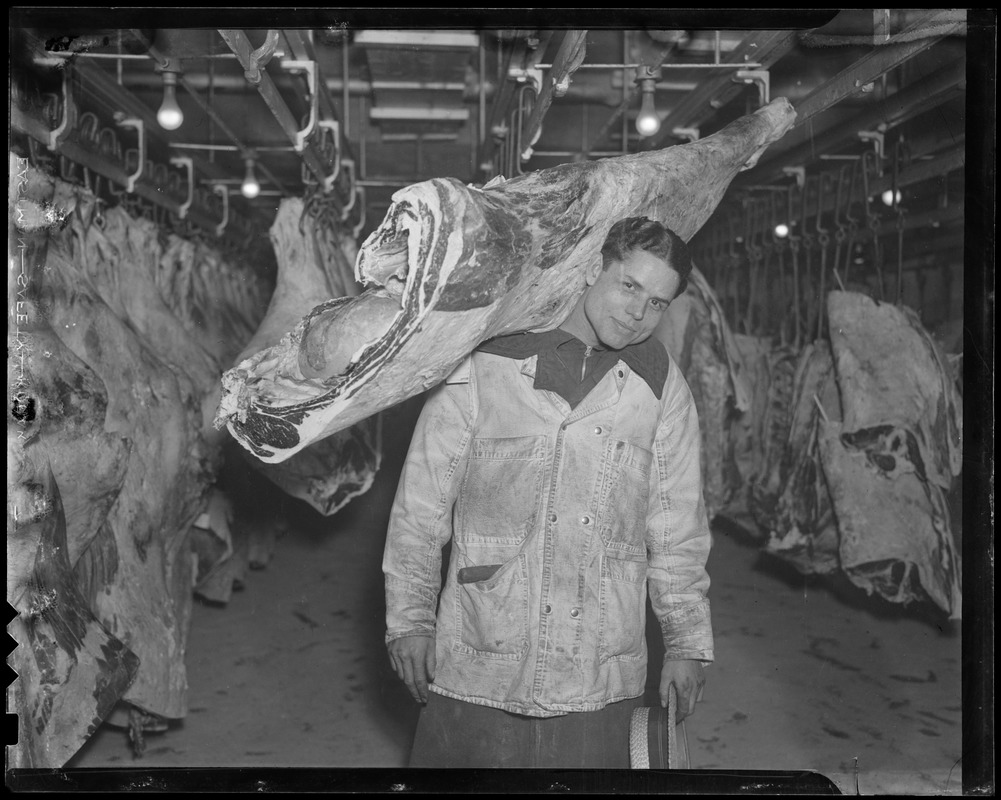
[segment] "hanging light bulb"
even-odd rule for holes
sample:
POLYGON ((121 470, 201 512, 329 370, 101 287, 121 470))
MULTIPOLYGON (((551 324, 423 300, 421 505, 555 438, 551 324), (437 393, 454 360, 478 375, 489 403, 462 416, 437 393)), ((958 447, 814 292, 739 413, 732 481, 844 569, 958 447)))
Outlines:
POLYGON ((246 158, 246 170, 244 182, 241 186, 241 192, 244 197, 248 199, 253 199, 257 197, 261 188, 254 171, 254 160, 251 158, 246 158))
POLYGON ((789 234, 789 227, 784 223, 780 223, 775 226, 774 235, 779 238, 786 238, 789 234))
POLYGON ((183 122, 184 117, 176 98, 176 87, 178 76, 176 72, 164 70, 162 76, 164 89, 163 100, 157 114, 157 119, 160 126, 166 130, 176 130, 183 122))
POLYGON ((901 192, 898 190, 894 193, 893 189, 886 189, 882 195, 882 202, 888 206, 893 206, 900 203, 902 196, 901 192))
POLYGON ((636 119, 635 126, 641 136, 648 137, 657 133, 662 125, 654 103, 655 79, 651 78, 641 79, 642 100, 639 114, 636 119))

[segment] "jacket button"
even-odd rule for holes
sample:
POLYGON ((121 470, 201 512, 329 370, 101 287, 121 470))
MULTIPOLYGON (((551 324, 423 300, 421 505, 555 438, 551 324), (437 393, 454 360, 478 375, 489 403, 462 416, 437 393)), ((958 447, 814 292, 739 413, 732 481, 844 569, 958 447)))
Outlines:
POLYGON ((591 521, 591 519, 589 516, 585 515, 586 516, 581 517, 581 523, 584 525, 589 525, 591 521))
POLYGON ((594 427, 594 431, 595 435, 601 435, 604 429, 600 426, 594 427))
POLYGON ((620 370, 617 371, 617 374, 619 378, 623 378, 624 376, 624 371, 620 369, 620 370))
POLYGON ((548 604, 546 604, 543 609, 545 614, 550 614, 552 611, 552 606, 548 604))
POLYGON ((554 513, 549 516, 549 521, 555 523, 557 520, 557 515, 554 513))
POLYGON ((572 608, 570 612, 570 616, 574 618, 578 618, 580 615, 580 609, 575 607, 573 608, 572 608))

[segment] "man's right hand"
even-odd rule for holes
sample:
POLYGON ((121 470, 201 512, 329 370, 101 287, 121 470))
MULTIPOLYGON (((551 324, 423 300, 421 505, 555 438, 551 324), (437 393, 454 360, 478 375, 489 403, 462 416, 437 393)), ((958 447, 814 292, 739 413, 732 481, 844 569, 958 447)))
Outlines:
POLYGON ((390 660, 397 674, 404 682, 415 701, 426 704, 428 696, 428 684, 433 680, 436 666, 435 641, 433 636, 413 635, 389 641, 388 648, 390 660))

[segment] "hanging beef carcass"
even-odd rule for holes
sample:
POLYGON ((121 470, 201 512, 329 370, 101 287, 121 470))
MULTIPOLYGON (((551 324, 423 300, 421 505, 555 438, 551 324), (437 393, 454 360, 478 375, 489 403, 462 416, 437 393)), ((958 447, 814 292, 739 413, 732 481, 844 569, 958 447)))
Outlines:
POLYGON ((17 433, 8 432, 8 467, 19 476, 13 486, 8 483, 7 601, 17 614, 7 629, 17 643, 7 662, 18 675, 11 689, 18 718, 17 746, 9 748, 8 767, 54 769, 62 766, 94 732, 127 689, 138 668, 137 656, 95 618, 79 591, 67 557, 65 515, 48 459, 40 449, 28 453, 19 445, 17 433))
POLYGON ((133 441, 123 488, 99 534, 76 565, 97 616, 139 656, 142 666, 126 698, 152 713, 178 718, 186 712, 186 683, 183 659, 184 623, 190 598, 190 562, 186 547, 186 533, 197 514, 212 476, 204 470, 203 449, 176 375, 99 296, 62 246, 59 236, 49 246, 42 292, 47 317, 66 345, 93 369, 108 388, 109 404, 104 427, 133 441))
POLYGON ((703 484, 707 513, 711 519, 725 506, 740 486, 732 471, 733 445, 730 430, 734 417, 747 410, 750 400, 749 389, 739 371, 740 355, 716 295, 698 268, 692 270, 686 293, 672 302, 670 313, 665 315, 655 332, 682 370, 691 389, 698 410, 700 425, 703 484))
POLYGON ((126 691, 139 665, 135 654, 98 622, 78 589, 72 566, 97 536, 123 485, 130 441, 104 430, 103 424, 108 402, 104 386, 91 369, 64 346, 38 311, 31 290, 38 277, 35 267, 44 262, 49 237, 44 232, 17 236, 22 271, 17 275, 16 311, 8 330, 8 386, 12 394, 8 418, 7 601, 17 614, 7 629, 17 644, 8 661, 18 677, 10 688, 19 720, 18 742, 9 752, 9 767, 58 768, 78 749, 126 691))
POLYGON ((911 309, 879 303, 862 294, 838 291, 828 294, 827 305, 832 348, 843 410, 841 421, 829 420, 821 430, 823 469, 830 489, 840 535, 840 562, 847 575, 857 585, 897 603, 927 597, 954 618, 961 617, 961 570, 945 496, 962 467, 962 410, 957 388, 941 351, 911 309))
POLYGON ((733 466, 736 472, 735 480, 742 485, 726 508, 728 515, 744 518, 751 508, 751 487, 765 468, 764 453, 764 422, 769 396, 769 357, 772 347, 771 338, 741 334, 735 334, 734 339, 737 352, 736 369, 747 390, 747 405, 732 421, 730 432, 732 443, 733 466))
MULTIPOLYGON (((337 228, 332 211, 321 204, 308 204, 297 197, 282 200, 270 231, 278 267, 278 279, 268 310, 256 333, 236 359, 235 363, 279 343, 283 335, 313 308, 332 298, 344 298, 357 295, 361 289, 353 280, 352 266, 347 260, 344 249, 349 237, 337 228)), ((254 467, 289 495, 304 500, 322 514, 330 515, 370 488, 381 461, 381 415, 374 415, 318 441, 279 464, 267 463, 251 457, 254 467)))
POLYGON ((205 438, 206 452, 200 457, 208 459, 217 457, 221 441, 212 429, 211 422, 218 399, 217 382, 222 367, 203 346, 195 331, 189 330, 163 300, 156 281, 162 249, 159 240, 157 225, 148 220, 131 218, 121 206, 109 209, 99 224, 96 220, 99 201, 92 195, 60 181, 53 203, 66 213, 73 231, 72 259, 90 279, 97 292, 118 318, 129 323, 161 360, 172 367, 188 404, 192 428, 205 438))
MULTIPOLYGON (((75 515, 70 527, 86 523, 88 540, 69 551, 78 556, 72 564, 86 607, 140 658, 141 666, 124 698, 162 716, 184 716, 187 690, 183 657, 191 595, 191 561, 187 547, 187 530, 201 508, 215 459, 202 431, 206 431, 199 388, 211 391, 220 369, 210 381, 202 360, 188 374, 180 360, 191 353, 190 336, 180 325, 170 323, 165 308, 144 319, 137 310, 146 298, 152 306, 158 293, 149 274, 111 275, 101 259, 115 259, 120 270, 138 270, 140 264, 123 264, 101 237, 89 236, 72 222, 74 214, 91 221, 87 193, 30 169, 31 180, 26 190, 64 209, 65 226, 49 230, 47 251, 32 277, 31 288, 43 316, 62 343, 99 378, 107 394, 107 406, 80 422, 93 426, 89 436, 97 442, 104 433, 128 444, 118 466, 124 476, 121 489, 96 532, 85 515, 75 515), (151 342, 139 332, 146 325, 161 355, 170 353, 175 361, 169 363, 155 353, 151 342), (104 292, 97 291, 88 272, 100 280, 104 292)), ((53 465, 68 504, 102 468, 101 462, 77 466, 81 474, 59 473, 73 467, 69 459, 53 465)), ((152 238, 144 245, 153 253, 156 232, 145 229, 152 238)))
POLYGON ((784 448, 775 447, 772 453, 776 465, 766 477, 779 483, 762 484, 773 492, 764 503, 758 494, 758 520, 769 534, 766 550, 792 563, 803 573, 831 573, 840 568, 838 530, 834 519, 829 492, 821 466, 818 426, 827 417, 841 418, 840 402, 830 345, 826 340, 818 340, 801 350, 793 381, 784 448))
POLYGON ((585 266, 597 258, 608 229, 620 218, 643 215, 662 221, 687 241, 712 213, 732 179, 791 127, 796 112, 781 97, 703 140, 662 150, 542 170, 479 189, 451 179, 435 179, 396 192, 386 218, 361 247, 355 268, 359 280, 374 286, 355 298, 329 300, 315 309, 276 345, 244 361, 224 376, 224 397, 217 417, 250 452, 266 462, 281 462, 316 441, 439 383, 479 342, 496 335, 526 330, 549 330, 562 322, 584 287, 585 266))

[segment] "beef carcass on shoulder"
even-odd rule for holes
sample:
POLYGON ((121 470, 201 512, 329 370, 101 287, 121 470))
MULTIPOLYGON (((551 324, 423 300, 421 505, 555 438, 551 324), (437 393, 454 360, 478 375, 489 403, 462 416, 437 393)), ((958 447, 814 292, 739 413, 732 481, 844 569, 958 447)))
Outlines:
POLYGON ((552 330, 566 318, 583 289, 586 266, 598 258, 608 230, 618 219, 642 214, 662 222, 687 241, 705 223, 734 177, 791 127, 796 112, 781 97, 703 140, 662 150, 541 170, 479 189, 451 179, 434 179, 397 192, 384 220, 360 248, 356 265, 357 279, 372 287, 356 298, 332 300, 314 309, 276 345, 245 360, 224 375, 224 394, 217 420, 262 461, 281 462, 318 440, 419 393, 443 380, 481 341, 507 332, 552 330), (350 325, 358 315, 365 318, 365 325, 350 325))

